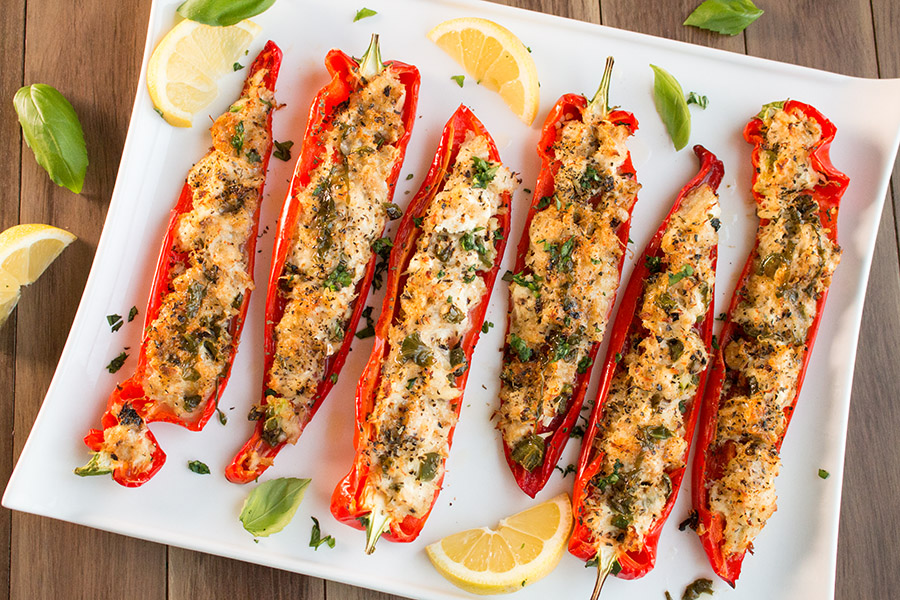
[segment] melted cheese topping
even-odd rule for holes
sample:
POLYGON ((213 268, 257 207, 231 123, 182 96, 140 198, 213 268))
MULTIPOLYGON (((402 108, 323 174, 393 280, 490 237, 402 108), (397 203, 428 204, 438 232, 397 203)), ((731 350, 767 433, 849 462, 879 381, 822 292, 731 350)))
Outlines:
POLYGON ((397 316, 388 333, 389 351, 382 364, 381 382, 369 420, 373 433, 364 451, 370 474, 365 505, 372 509, 374 497, 378 496, 390 518, 397 523, 407 516, 426 515, 439 488, 462 393, 455 380, 468 368, 461 345, 464 334, 472 327, 470 312, 486 299, 483 276, 495 261, 494 235, 499 226, 497 216, 508 210, 501 195, 515 190, 516 182, 510 172, 499 163, 490 163, 487 138, 469 133, 459 151, 442 191, 431 202, 421 223, 422 230, 407 271, 397 316), (492 173, 492 179, 485 183, 484 172, 492 173))
POLYGON ((588 354, 592 345, 602 341, 620 275, 618 267, 624 248, 617 235, 618 226, 628 219, 640 186, 632 176, 618 172, 629 156, 625 142, 630 130, 624 125, 616 125, 586 111, 585 122, 570 119, 559 129, 553 152, 560 166, 554 176, 555 195, 542 201, 547 206, 535 214, 529 229, 530 242, 523 272, 515 275, 510 286, 510 316, 507 347, 501 381, 498 427, 515 460, 521 444, 534 444, 534 438, 567 410, 577 375, 589 366, 588 354))
POLYGON ((284 441, 295 443, 309 420, 328 357, 334 355, 341 347, 358 292, 357 287, 373 254, 372 245, 384 230, 390 189, 387 182, 402 153, 394 144, 405 134, 402 115, 406 92, 393 70, 385 69, 352 94, 346 105, 335 117, 326 136, 322 155, 324 159, 311 173, 309 185, 299 191, 293 200, 300 208, 290 253, 278 285, 286 301, 283 316, 275 327, 276 347, 272 365, 267 375, 268 390, 265 405, 253 411, 265 418, 264 439, 272 446, 284 441))
MULTIPOLYGON (((189 417, 203 411, 216 392, 220 379, 227 374, 233 349, 231 327, 241 308, 245 295, 254 288, 245 245, 253 234, 253 224, 265 178, 263 159, 271 144, 268 128, 268 115, 275 105, 273 93, 265 86, 266 69, 253 74, 244 95, 211 126, 214 147, 188 172, 187 181, 192 191, 192 208, 180 216, 175 230, 172 251, 186 255, 185 263, 176 265, 156 318, 147 328, 144 341, 146 365, 142 387, 146 396, 180 416, 189 417)), ((112 468, 123 465, 138 473, 150 462, 155 446, 147 435, 147 425, 127 403, 119 413, 120 425, 105 429, 103 447, 98 454, 102 463, 112 468)))
POLYGON ((738 333, 723 350, 726 369, 712 454, 721 465, 721 476, 708 484, 710 508, 725 518, 723 550, 727 555, 740 554, 751 548, 753 540, 777 508, 774 481, 780 466, 777 446, 787 424, 784 409, 790 406, 797 394, 803 357, 808 350, 807 337, 817 311, 817 301, 827 289, 840 258, 840 247, 829 239, 819 219, 819 206, 808 192, 821 181, 808 156, 821 137, 820 125, 802 115, 772 109, 765 118, 766 129, 755 192, 761 196, 757 215, 770 220, 760 225, 750 276, 739 292, 741 299, 732 316, 738 333))
POLYGON ((597 473, 587 484, 583 510, 584 523, 592 530, 597 547, 611 546, 620 554, 641 549, 646 536, 662 513, 673 488, 669 474, 684 467, 687 447, 684 413, 696 394, 701 374, 708 364, 708 353, 696 326, 703 321, 711 300, 715 277, 711 253, 717 243, 719 208, 717 197, 708 185, 689 192, 671 218, 661 241, 658 265, 644 282, 644 291, 638 313, 643 329, 626 342, 621 363, 613 378, 591 451, 602 460, 597 473))
POLYGON ((212 124, 213 149, 190 170, 187 179, 193 193, 192 209, 179 217, 172 251, 187 254, 186 264, 176 268, 156 319, 149 326, 145 340, 147 366, 144 387, 145 394, 180 416, 204 410, 206 403, 214 396, 220 379, 226 375, 232 350, 231 321, 239 313, 244 295, 254 287, 245 245, 253 233, 253 223, 265 177, 262 159, 271 143, 266 124, 275 99, 263 82, 266 70, 254 74, 248 93, 212 124))

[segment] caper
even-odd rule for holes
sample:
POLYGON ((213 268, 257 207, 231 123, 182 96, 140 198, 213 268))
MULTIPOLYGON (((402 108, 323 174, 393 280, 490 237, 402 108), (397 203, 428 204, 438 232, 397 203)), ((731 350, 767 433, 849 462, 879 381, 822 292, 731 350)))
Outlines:
POLYGON ((536 434, 530 434, 516 445, 511 454, 513 460, 524 468, 530 472, 543 463, 545 451, 545 440, 536 434))
POLYGON ((440 454, 435 452, 428 452, 420 463, 418 474, 418 480, 426 482, 431 481, 435 478, 442 458, 440 454))

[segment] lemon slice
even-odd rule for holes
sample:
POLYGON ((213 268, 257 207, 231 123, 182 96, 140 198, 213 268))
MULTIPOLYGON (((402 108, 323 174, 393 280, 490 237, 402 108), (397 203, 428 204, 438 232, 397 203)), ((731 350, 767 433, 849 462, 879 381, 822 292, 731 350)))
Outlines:
POLYGON ((529 125, 534 121, 539 105, 539 85, 535 64, 526 46, 509 30, 487 19, 467 17, 447 20, 434 27, 428 34, 428 38, 449 54, 479 83, 499 94, 521 120, 529 125))
POLYGON ((64 230, 52 226, 40 224, 25 224, 14 226, 0 233, 0 326, 4 323, 16 305, 21 293, 21 287, 33 283, 67 246, 76 239, 74 235, 64 230))
POLYGON ((497 529, 481 528, 456 533, 426 547, 426 553, 438 571, 455 585, 471 593, 487 595, 512 592, 541 579, 555 568, 564 552, 573 524, 571 505, 568 495, 564 493, 559 496, 502 520, 497 529))
POLYGON ((190 128, 193 115, 209 105, 218 95, 217 79, 228 72, 232 72, 234 63, 241 59, 252 41, 261 32, 261 27, 247 20, 228 27, 213 27, 185 19, 170 30, 159 43, 150 58, 147 70, 147 87, 153 103, 171 125, 190 128))

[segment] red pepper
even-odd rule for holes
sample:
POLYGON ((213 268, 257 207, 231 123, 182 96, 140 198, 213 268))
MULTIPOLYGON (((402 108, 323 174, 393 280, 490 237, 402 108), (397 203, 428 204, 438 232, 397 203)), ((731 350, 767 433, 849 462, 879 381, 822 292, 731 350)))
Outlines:
MULTIPOLYGON (((267 293, 264 350, 264 373, 269 374, 276 350, 275 329, 283 317, 287 299, 278 284, 282 277, 286 261, 291 252, 301 206, 296 199, 299 191, 309 185, 311 174, 324 158, 325 141, 342 104, 365 84, 361 81, 360 66, 365 57, 358 62, 340 50, 333 49, 326 55, 325 64, 332 78, 330 82, 318 92, 312 103, 301 152, 280 217, 267 293)), ((312 407, 303 426, 311 420, 332 388, 344 364, 372 282, 377 256, 373 253, 364 275, 357 285, 353 311, 345 325, 343 341, 340 349, 326 360, 322 378, 318 385, 312 407)), ((267 467, 287 442, 271 446, 262 436, 266 419, 257 420, 254 432, 226 470, 226 478, 235 483, 247 483, 256 479, 267 467), (251 460, 255 456, 264 460, 251 460)), ((404 135, 394 143, 401 153, 388 178, 388 203, 392 199, 414 123, 420 80, 419 71, 413 66, 397 61, 388 61, 383 67, 394 72, 406 90, 402 117, 404 128, 404 135)), ((263 381, 262 405, 267 404, 266 374, 263 381)), ((366 55, 378 52, 376 35, 366 55)))
MULTIPOLYGON (((611 333, 610 341, 593 410, 583 440, 573 494, 575 525, 569 544, 569 552, 585 561, 598 556, 598 550, 590 528, 583 524, 584 501, 592 479, 602 466, 604 455, 596 452, 594 442, 602 418, 609 389, 617 370, 623 364, 619 359, 629 351, 628 343, 643 330, 640 308, 643 304, 645 281, 651 273, 647 258, 662 256, 660 245, 671 218, 680 208, 683 200, 694 190, 705 185, 715 191, 720 183, 724 172, 722 163, 711 152, 696 144, 694 150, 701 162, 698 174, 681 190, 667 216, 637 261, 624 293, 611 333)), ((672 490, 660 515, 654 522, 646 535, 643 548, 639 551, 617 555, 620 570, 618 576, 627 580, 644 576, 654 567, 658 540, 664 524, 674 505, 686 466, 668 472, 672 485, 672 490)), ((684 425, 686 445, 683 459, 686 464, 698 413, 696 408, 702 393, 708 369, 703 371, 695 396, 684 408, 684 425)), ((694 326, 709 352, 712 338, 714 303, 710 302, 705 317, 694 326)), ((710 253, 713 271, 716 267, 717 249, 714 245, 710 253)), ((709 294, 714 298, 714 288, 709 294)))
MULTIPOLYGON (((359 519, 368 519, 371 508, 362 505, 362 495, 366 487, 368 470, 365 459, 365 447, 372 440, 373 428, 366 420, 373 410, 378 390, 381 386, 382 365, 389 353, 388 334, 391 325, 397 320, 407 267, 415 253, 417 241, 421 232, 415 221, 425 216, 432 200, 442 190, 460 147, 470 132, 488 139, 490 161, 500 162, 499 154, 491 137, 483 125, 467 107, 460 106, 444 128, 436 154, 430 170, 400 223, 395 244, 390 256, 386 295, 380 316, 375 328, 374 347, 357 388, 356 401, 356 430, 354 434, 355 457, 350 472, 340 482, 332 495, 331 512, 338 520, 359 529, 366 528, 359 519)), ((471 358, 481 331, 491 292, 505 248, 510 226, 510 195, 504 193, 502 206, 505 210, 496 215, 500 235, 493 241, 497 254, 490 270, 478 272, 485 284, 485 291, 481 300, 469 313, 469 326, 461 342, 467 364, 471 364, 471 358)), ((411 542, 418 536, 437 498, 437 490, 427 513, 417 517, 408 516, 400 523, 391 522, 384 536, 389 540, 399 542, 411 542)), ((469 369, 455 379, 456 387, 462 392, 455 410, 459 416, 469 369)), ((443 474, 442 470, 437 486, 439 492, 443 474)), ((448 436, 452 443, 453 430, 448 436)))
MULTIPOLYGON (((560 167, 560 162, 556 159, 554 149, 558 133, 565 122, 572 119, 581 121, 589 103, 583 95, 564 94, 551 109, 543 126, 537 149, 541 160, 541 168, 535 185, 533 199, 525 223, 523 234, 518 244, 514 273, 521 273, 526 267, 526 258, 530 244, 530 226, 535 215, 545 207, 540 204, 542 199, 552 197, 555 192, 555 176, 560 167)), ((592 370, 589 366, 584 373, 579 373, 573 384, 573 392, 567 408, 547 426, 539 426, 534 433, 539 435, 550 434, 545 440, 545 448, 542 464, 530 471, 511 458, 513 450, 504 440, 504 455, 518 485, 526 494, 533 497, 544 487, 551 476, 579 415, 590 379, 592 370)), ((626 126, 632 135, 638 128, 638 122, 632 113, 620 110, 608 111, 606 119, 614 124, 626 126)), ((631 221, 630 217, 618 226, 616 233, 623 248, 628 244, 631 221)), ((635 177, 636 173, 629 153, 619 170, 620 175, 635 177)), ((608 76, 604 72, 604 79, 597 96, 592 102, 601 101, 607 104, 608 76)), ((592 365, 601 343, 594 343, 588 354, 592 365)), ((514 351, 507 340, 504 346, 504 356, 510 356, 514 351)), ((625 256, 623 252, 618 265, 618 271, 621 276, 625 256)), ((614 297, 610 304, 610 314, 615 303, 614 297)), ((510 329, 509 314, 507 320, 507 333, 510 329)), ((610 61, 607 67, 610 73, 612 65, 610 61)))
MULTIPOLYGON (((716 573, 733 587, 739 575, 744 553, 726 557, 721 550, 724 520, 722 515, 712 512, 709 505, 708 486, 710 481, 714 480, 728 461, 724 455, 718 455, 712 446, 716 435, 719 405, 726 373, 723 351, 741 330, 733 321, 732 316, 741 298, 741 293, 748 280, 757 251, 758 238, 736 285, 721 334, 709 383, 702 404, 698 446, 692 469, 692 502, 698 513, 698 530, 702 544, 716 573)), ((849 178, 834 168, 830 160, 829 149, 836 131, 834 125, 812 106, 791 100, 784 103, 784 110, 807 118, 817 123, 822 129, 821 139, 809 154, 813 168, 821 174, 823 182, 809 192, 819 205, 819 217, 829 238, 836 243, 837 237, 837 215, 841 198, 849 183, 849 178)), ((828 289, 817 300, 815 317, 807 333, 806 348, 802 361, 795 395, 790 405, 785 407, 785 433, 800 393, 809 358, 820 322, 828 289)), ((759 203, 762 198, 755 190, 764 142, 764 122, 758 116, 750 120, 744 131, 744 138, 755 147, 752 152, 754 198, 759 203)), ((783 433, 776 446, 780 451, 783 433)), ((760 227, 769 221, 761 220, 760 227)))
MULTIPOLYGON (((225 389, 230 373, 250 299, 250 289, 245 292, 238 314, 233 317, 228 327, 232 342, 225 368, 212 395, 201 400, 205 409, 187 418, 176 414, 168 407, 144 395, 143 384, 147 372, 146 331, 159 315, 163 299, 170 291, 170 284, 176 273, 188 263, 189 255, 173 249, 180 217, 193 209, 193 191, 186 182, 171 215, 161 248, 145 316, 143 337, 135 374, 117 387, 110 396, 101 424, 104 430, 118 425, 123 408, 130 407, 134 412, 131 417, 137 416, 145 423, 160 421, 178 424, 192 431, 200 431, 216 410, 218 401, 225 389)), ((145 434, 154 447, 151 464, 137 473, 122 465, 112 471, 113 479, 125 487, 137 487, 149 480, 163 465, 166 455, 159 447, 153 434, 148 429, 145 434)), ((242 96, 247 94, 253 75, 264 69, 268 71, 263 80, 267 89, 274 91, 282 59, 282 52, 274 42, 269 41, 249 69, 242 96)), ((253 218, 253 228, 244 249, 249 273, 253 273, 259 216, 258 206, 253 218)), ((101 451, 105 431, 92 429, 84 439, 85 444, 94 452, 101 451)), ((271 123, 273 111, 269 111, 267 122, 270 140, 262 161, 262 172, 266 171, 271 151, 271 123)), ((260 205, 263 195, 261 186, 259 191, 260 205)))

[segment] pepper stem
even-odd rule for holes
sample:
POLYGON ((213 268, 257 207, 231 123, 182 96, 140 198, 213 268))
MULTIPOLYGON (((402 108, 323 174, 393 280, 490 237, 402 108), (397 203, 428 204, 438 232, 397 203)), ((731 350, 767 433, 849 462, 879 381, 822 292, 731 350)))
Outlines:
POLYGON ((380 504, 376 505, 368 516, 368 520, 366 530, 366 541, 365 554, 371 554, 374 552, 376 543, 382 534, 388 527, 391 521, 389 516, 380 504))
POLYGON ((617 563, 617 553, 610 548, 605 547, 598 551, 597 564, 598 569, 596 583, 590 600, 598 600, 600 594, 605 581, 614 568, 617 563))
POLYGON ((88 476, 95 476, 108 474, 112 472, 112 468, 108 467, 108 457, 101 456, 101 452, 95 452, 87 464, 81 467, 77 467, 74 471, 75 474, 83 477, 88 476), (103 461, 105 457, 107 460, 103 461))
POLYGON ((604 70, 599 88, 590 102, 589 107, 594 109, 598 108, 602 111, 600 115, 604 119, 610 110, 609 103, 609 91, 614 62, 613 56, 607 56, 604 70))
POLYGON ((372 34, 370 45, 360 60, 359 72, 362 77, 367 79, 375 76, 381 72, 385 67, 381 60, 378 34, 372 34))

